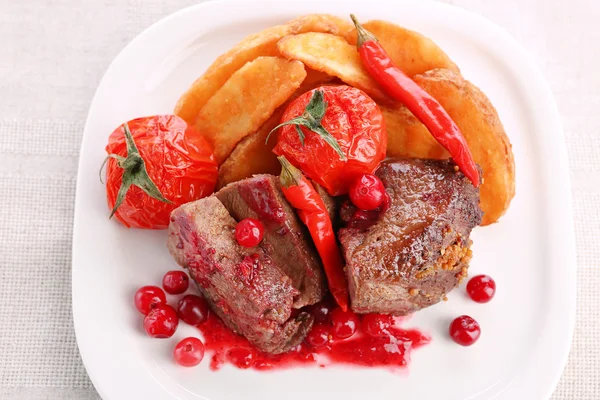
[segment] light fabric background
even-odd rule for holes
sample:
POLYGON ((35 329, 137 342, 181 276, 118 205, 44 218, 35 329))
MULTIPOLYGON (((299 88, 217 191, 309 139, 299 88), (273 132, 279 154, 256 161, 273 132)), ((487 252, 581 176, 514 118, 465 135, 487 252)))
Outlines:
MULTIPOLYGON (((191 0, 0 0, 0 191, 3 201, 0 212, 0 399, 98 399, 79 357, 74 334, 71 311, 71 244, 73 207, 79 146, 88 108, 99 80, 113 58, 136 35, 158 19, 195 2, 191 0)), ((600 317, 599 313, 600 255, 600 2, 593 0, 446 0, 451 3, 481 14, 505 28, 534 55, 554 92, 563 120, 570 160, 578 257, 578 301, 577 324, 568 365, 554 395, 553 400, 600 400, 600 317)))

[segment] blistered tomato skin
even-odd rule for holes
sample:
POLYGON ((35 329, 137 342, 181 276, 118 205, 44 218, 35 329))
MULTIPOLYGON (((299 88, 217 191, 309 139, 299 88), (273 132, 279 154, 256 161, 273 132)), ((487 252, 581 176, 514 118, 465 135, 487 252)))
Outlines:
MULTIPOLYGON (((173 203, 168 203, 152 198, 135 186, 131 186, 123 202, 113 216, 127 227, 153 229, 164 229, 168 227, 171 211, 181 205, 212 194, 217 181, 218 167, 214 157, 212 146, 199 134, 179 117, 171 115, 160 115, 135 119, 128 122, 134 141, 144 162, 149 176, 164 197, 173 203)), ((117 160, 110 158, 107 163, 106 172, 106 187, 109 210, 114 207, 122 179, 123 169, 118 166, 117 160)), ((127 157, 127 151, 123 126, 121 125, 110 135, 106 149, 107 153, 127 157)))
POLYGON ((273 151, 278 155, 283 155, 295 166, 303 171, 307 176, 321 185, 332 195, 342 195, 348 192, 350 184, 360 175, 373 173, 381 161, 385 158, 387 145, 387 135, 383 118, 378 106, 370 97, 360 90, 349 86, 342 85, 338 86, 326 86, 314 89, 302 95, 288 106, 281 121, 285 122, 302 115, 315 90, 322 90, 327 104, 327 110, 321 122, 322 126, 336 139, 348 161, 343 161, 333 148, 317 134, 305 127, 301 127, 305 137, 303 146, 295 126, 284 126, 280 129, 277 144, 273 151))

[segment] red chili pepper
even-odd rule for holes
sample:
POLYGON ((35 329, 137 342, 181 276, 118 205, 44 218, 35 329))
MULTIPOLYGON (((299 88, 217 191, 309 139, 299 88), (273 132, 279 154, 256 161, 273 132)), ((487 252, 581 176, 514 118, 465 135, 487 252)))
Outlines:
POLYGON ((322 199, 313 186, 301 172, 290 163, 283 155, 278 158, 282 166, 280 180, 284 196, 296 210, 298 215, 309 231, 323 263, 328 282, 329 289, 340 308, 346 311, 348 307, 348 285, 344 274, 342 257, 339 250, 329 214, 322 199))
POLYGON ((409 110, 425 125, 432 135, 450 154, 454 161, 467 178, 471 180, 475 187, 479 187, 479 173, 466 141, 457 125, 438 102, 394 64, 385 50, 378 41, 376 37, 361 26, 354 15, 350 15, 356 27, 358 36, 357 45, 362 62, 369 73, 383 88, 390 96, 406 105, 409 110))

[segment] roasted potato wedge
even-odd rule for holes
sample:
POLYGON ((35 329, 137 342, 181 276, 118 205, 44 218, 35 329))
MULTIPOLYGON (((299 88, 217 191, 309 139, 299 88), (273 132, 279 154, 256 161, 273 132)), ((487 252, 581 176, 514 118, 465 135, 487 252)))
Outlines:
POLYGON ((389 101, 377 82, 373 80, 363 66, 356 47, 348 44, 344 38, 330 34, 313 32, 294 35, 289 35, 281 39, 278 43, 278 49, 283 56, 293 60, 299 60, 311 68, 337 77, 346 83, 362 90, 378 101, 389 101))
POLYGON ((231 76, 225 83, 208 101, 201 110, 196 121, 196 127, 199 133, 208 139, 214 147, 215 158, 219 164, 226 159, 239 141, 249 134, 256 131, 273 114, 274 110, 285 102, 298 88, 306 77, 306 72, 302 63, 298 61, 292 61, 277 57, 260 57, 245 65, 231 76))
POLYGON ((440 146, 425 127, 405 106, 397 104, 393 106, 381 104, 379 106, 383 116, 388 134, 388 142, 387 155, 392 157, 396 156, 399 157, 403 156, 412 157, 412 154, 420 154, 414 157, 442 158, 447 158, 448 154, 446 150, 440 146))
MULTIPOLYGON (((364 28, 375 35, 394 63, 405 73, 411 77, 433 69, 442 68, 454 71, 458 73, 459 69, 443 50, 439 47, 430 39, 417 32, 402 27, 389 22, 378 20, 372 20, 363 24, 364 28)), ((346 39, 351 45, 356 45, 357 39, 356 29, 352 28, 346 35, 346 39)))
POLYGON ((269 132, 278 125, 285 109, 289 103, 307 91, 324 84, 331 82, 334 78, 326 74, 307 68, 307 75, 301 85, 287 101, 275 111, 267 121, 255 132, 247 136, 239 142, 229 156, 220 166, 217 188, 221 188, 229 183, 250 177, 255 174, 266 173, 278 175, 281 169, 281 165, 272 151, 277 142, 277 131, 271 135, 269 142, 265 143, 269 132))
POLYGON ((271 116, 258 130, 240 141, 230 155, 219 168, 217 186, 217 190, 230 183, 235 182, 250 177, 255 174, 265 173, 276 175, 280 174, 281 166, 275 155, 272 151, 277 142, 275 132, 270 138, 269 142, 266 143, 267 136, 279 123, 286 106, 280 106, 271 116))
MULTIPOLYGON (((414 77, 415 81, 436 99, 447 111, 460 128, 467 142, 475 160, 483 170, 483 183, 481 187, 481 206, 484 213, 482 225, 487 225, 497 221, 506 211, 515 193, 515 166, 511 145, 495 109, 487 97, 475 86, 453 71, 442 69, 436 69, 414 77)), ((381 105, 388 132, 388 155, 419 158, 446 158, 450 155, 433 139, 426 128, 402 104, 392 107, 381 105)))
POLYGON ((291 97, 288 102, 291 102, 302 94, 319 86, 330 82, 336 79, 335 77, 323 72, 315 70, 305 66, 306 76, 304 80, 300 86, 295 93, 291 97))
POLYGON ((352 23, 345 19, 335 16, 327 14, 309 14, 307 15, 298 17, 285 24, 290 26, 290 34, 295 34, 309 32, 321 32, 341 36, 345 35, 352 27, 352 23))
POLYGON ((194 124, 201 109, 217 91, 230 77, 234 73, 247 63, 261 56, 278 56, 277 43, 285 35, 307 32, 324 32, 336 35, 342 35, 351 29, 351 24, 340 18, 324 14, 313 14, 297 18, 284 25, 272 26, 258 33, 248 36, 227 52, 217 58, 201 77, 196 80, 177 102, 174 113, 190 124, 194 124))

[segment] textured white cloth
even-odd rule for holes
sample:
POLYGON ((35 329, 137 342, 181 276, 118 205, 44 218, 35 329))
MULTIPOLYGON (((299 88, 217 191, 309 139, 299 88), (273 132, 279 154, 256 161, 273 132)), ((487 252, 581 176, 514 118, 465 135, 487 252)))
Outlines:
MULTIPOLYGON (((138 33, 155 21, 194 2, 190 0, 0 0, 0 190, 4 203, 0 210, 0 399, 98 399, 79 357, 72 324, 70 274, 73 207, 79 146, 87 111, 98 82, 114 56, 138 33)), ((446 0, 451 3, 477 12, 504 27, 533 54, 550 83, 562 115, 571 165, 578 259, 578 304, 577 325, 568 366, 554 395, 553 400, 600 400, 600 324, 598 291, 600 280, 600 110, 600 2, 593 0, 446 0)))

